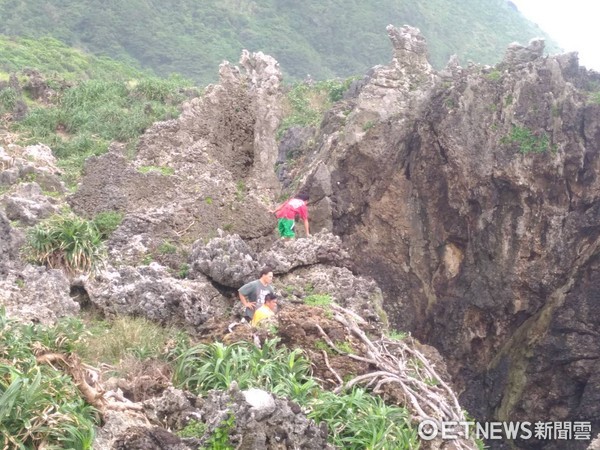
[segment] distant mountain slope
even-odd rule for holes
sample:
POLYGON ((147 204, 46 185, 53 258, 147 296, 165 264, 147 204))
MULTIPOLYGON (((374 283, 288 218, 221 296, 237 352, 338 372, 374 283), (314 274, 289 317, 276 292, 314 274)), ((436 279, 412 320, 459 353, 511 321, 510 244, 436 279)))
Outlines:
POLYGON ((443 67, 451 54, 457 54, 462 62, 471 61, 492 64, 499 60, 509 43, 516 41, 526 44, 532 37, 545 36, 551 52, 557 48, 537 26, 526 19, 509 0, 305 0, 301 2, 292 0, 134 0, 122 1, 64 0, 55 3, 44 0, 0 0, 0 34, 39 37, 48 35, 91 52, 138 62, 162 75, 177 72, 203 83, 216 81, 218 64, 223 60, 237 61, 243 48, 272 55, 279 61, 285 73, 293 77, 302 78, 309 74, 316 79, 362 74, 373 65, 389 62, 391 51, 385 30, 387 24, 401 25, 408 24, 420 28, 429 45, 430 60, 437 69, 443 67))

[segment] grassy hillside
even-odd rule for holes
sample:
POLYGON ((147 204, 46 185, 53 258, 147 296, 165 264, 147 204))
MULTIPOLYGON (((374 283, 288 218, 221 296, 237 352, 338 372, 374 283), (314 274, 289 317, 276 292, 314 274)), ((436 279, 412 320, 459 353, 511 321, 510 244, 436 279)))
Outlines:
POLYGON ((53 38, 27 39, 0 37, 0 132, 0 145, 5 145, 3 134, 7 131, 17 136, 19 144, 34 144, 40 142, 50 146, 57 157, 68 182, 74 182, 86 157, 104 153, 111 142, 115 141, 127 144, 132 150, 140 135, 154 122, 179 116, 181 103, 189 96, 198 94, 191 81, 176 76, 162 78, 124 63, 115 61, 105 57, 96 57, 66 46, 53 38), (34 69, 41 79, 48 96, 36 97, 36 91, 28 88, 31 72, 25 69, 34 69))
POLYGON ((526 20, 509 0, 358 0, 306 0, 302 2, 287 0, 206 0, 140 0, 95 2, 91 0, 64 0, 50 3, 44 0, 0 0, 0 34, 36 37, 50 35, 72 46, 86 49, 97 55, 106 55, 131 62, 135 61, 161 75, 180 73, 201 83, 216 81, 218 64, 224 60, 237 61, 243 47, 253 51, 262 51, 277 58, 285 72, 293 77, 302 78, 309 74, 317 80, 361 74, 374 65, 389 62, 391 50, 384 28, 390 23, 398 26, 409 24, 420 28, 428 42, 431 62, 438 68, 444 67, 450 55, 457 53, 461 60, 492 64, 500 59, 508 44, 514 41, 526 43, 532 38, 543 34, 537 26, 526 20))

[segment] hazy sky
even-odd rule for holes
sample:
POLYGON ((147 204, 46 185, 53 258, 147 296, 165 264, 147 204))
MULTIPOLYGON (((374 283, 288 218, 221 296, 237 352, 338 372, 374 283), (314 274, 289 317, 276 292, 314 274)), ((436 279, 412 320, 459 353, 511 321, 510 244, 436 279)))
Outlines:
POLYGON ((553 38, 565 52, 572 51, 578 51, 580 65, 600 72, 600 2, 596 0, 511 0, 528 19, 535 23, 553 38))

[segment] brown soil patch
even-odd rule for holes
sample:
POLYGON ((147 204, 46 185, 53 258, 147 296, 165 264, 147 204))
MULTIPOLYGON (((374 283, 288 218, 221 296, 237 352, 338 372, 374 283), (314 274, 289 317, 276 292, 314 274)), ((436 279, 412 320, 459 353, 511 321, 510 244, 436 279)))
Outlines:
MULTIPOLYGON (((364 355, 364 346, 341 324, 332 318, 331 312, 322 308, 303 305, 293 305, 288 304, 277 313, 277 321, 273 323, 274 327, 262 328, 254 328, 246 324, 231 325, 232 323, 222 319, 211 318, 202 326, 198 337, 200 342, 212 343, 216 340, 228 344, 240 341, 261 342, 269 338, 279 337, 283 345, 290 349, 301 349, 312 364, 313 376, 320 381, 324 388, 331 389, 338 387, 340 383, 333 371, 345 382, 361 374, 367 373, 371 369, 368 363, 354 360, 342 353, 337 352, 327 345, 326 341, 320 332, 319 327, 324 331, 332 342, 343 352, 348 351, 359 356, 364 355), (277 334, 273 334, 273 330, 277 330, 277 334)), ((366 331, 376 334, 375 328, 366 331)))

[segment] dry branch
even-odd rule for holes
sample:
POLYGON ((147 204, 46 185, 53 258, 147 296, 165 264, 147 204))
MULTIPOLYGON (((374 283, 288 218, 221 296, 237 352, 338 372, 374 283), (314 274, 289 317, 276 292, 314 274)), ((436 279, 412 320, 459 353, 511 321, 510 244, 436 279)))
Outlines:
POLYGON ((108 410, 134 410, 139 411, 143 409, 141 404, 132 402, 126 399, 121 394, 120 398, 111 391, 107 391, 100 385, 98 371, 90 366, 83 364, 76 355, 66 355, 58 353, 47 353, 36 356, 36 361, 40 364, 47 364, 58 370, 57 365, 71 376, 86 402, 98 409, 103 414, 108 410))
MULTIPOLYGON (((385 392, 384 387, 388 385, 400 390, 417 421, 433 420, 439 424, 443 421, 465 421, 466 419, 455 394, 446 382, 442 380, 430 362, 416 349, 401 341, 394 341, 384 336, 372 341, 358 325, 366 322, 354 313, 337 305, 333 305, 334 319, 340 323, 364 345, 366 355, 345 354, 350 358, 369 363, 374 371, 356 377, 335 389, 336 393, 359 384, 368 387, 376 386, 371 391, 380 394, 385 392)), ((475 448, 472 442, 465 440, 453 441, 457 448, 475 448)), ((341 353, 326 334, 322 328, 317 325, 319 332, 330 347, 341 353)))

